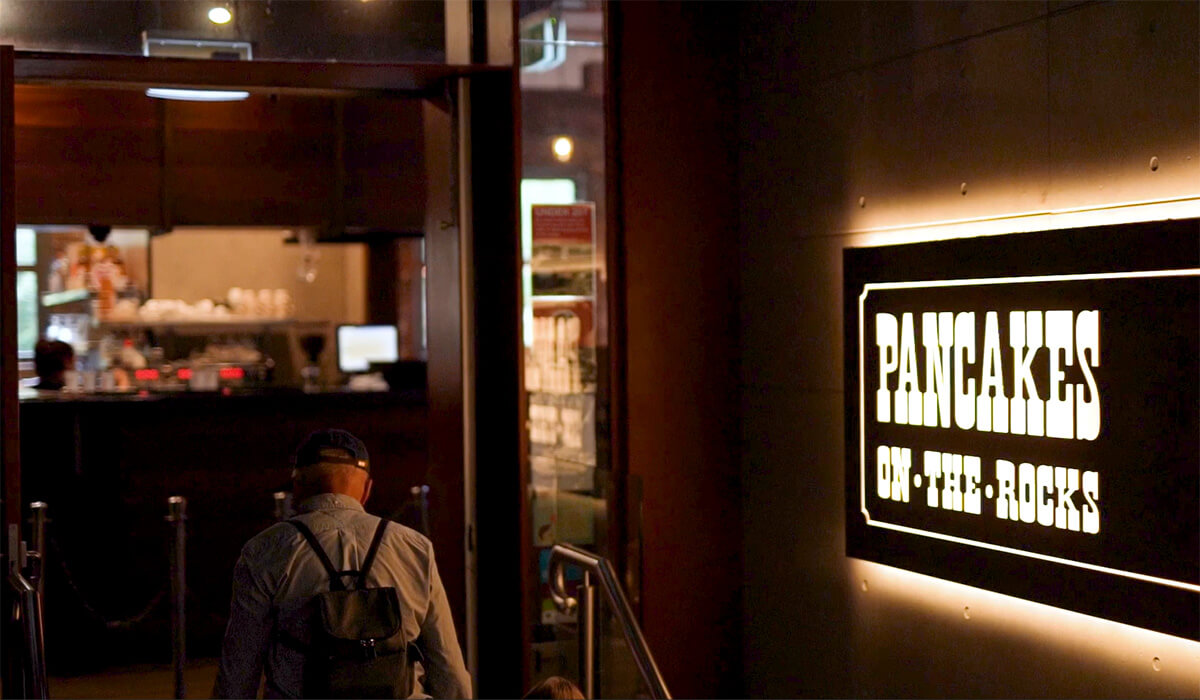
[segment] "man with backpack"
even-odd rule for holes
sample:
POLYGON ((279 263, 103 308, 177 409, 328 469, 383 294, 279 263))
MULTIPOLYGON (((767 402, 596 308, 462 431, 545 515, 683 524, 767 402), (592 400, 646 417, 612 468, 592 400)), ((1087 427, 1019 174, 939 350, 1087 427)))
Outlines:
POLYGON ((367 450, 361 441, 344 430, 321 430, 308 435, 296 452, 293 479, 298 515, 264 530, 244 545, 234 571, 233 596, 213 697, 256 698, 265 671, 265 697, 404 697, 416 695, 451 698, 471 698, 471 684, 457 640, 448 601, 437 571, 431 541, 413 530, 366 513, 363 508, 372 488, 367 450), (417 664, 425 675, 418 681, 417 664))

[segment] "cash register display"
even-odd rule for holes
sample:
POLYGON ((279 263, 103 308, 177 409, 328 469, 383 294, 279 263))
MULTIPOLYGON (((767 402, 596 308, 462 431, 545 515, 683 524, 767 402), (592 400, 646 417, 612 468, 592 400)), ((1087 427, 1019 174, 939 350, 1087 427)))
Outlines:
POLYGON ((393 325, 342 325, 337 327, 337 348, 339 369, 345 373, 360 373, 369 371, 371 363, 392 363, 398 361, 398 340, 397 327, 393 325))

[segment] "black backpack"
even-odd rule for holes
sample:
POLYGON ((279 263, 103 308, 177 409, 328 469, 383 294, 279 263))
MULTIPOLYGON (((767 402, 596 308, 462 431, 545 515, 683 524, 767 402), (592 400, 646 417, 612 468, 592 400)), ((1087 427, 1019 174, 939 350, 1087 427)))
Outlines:
POLYGON ((288 520, 302 535, 315 552, 330 578, 330 591, 313 596, 308 605, 311 642, 301 649, 305 655, 303 671, 303 696, 307 698, 405 698, 411 694, 413 687, 413 662, 420 660, 419 650, 404 639, 400 602, 395 587, 366 588, 366 580, 389 521, 381 518, 360 570, 337 571, 311 530, 299 520, 288 520), (355 589, 347 589, 343 580, 347 576, 355 576, 355 589))

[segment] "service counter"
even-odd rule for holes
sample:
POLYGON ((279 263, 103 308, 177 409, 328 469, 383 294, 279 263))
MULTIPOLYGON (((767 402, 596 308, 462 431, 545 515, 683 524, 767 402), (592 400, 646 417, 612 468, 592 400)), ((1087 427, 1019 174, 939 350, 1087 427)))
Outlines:
POLYGON ((307 432, 335 426, 352 431, 368 445, 375 484, 367 510, 414 526, 419 522, 409 489, 427 483, 437 551, 457 552, 460 542, 438 542, 439 520, 461 519, 462 497, 428 465, 428 411, 423 392, 371 392, 275 390, 231 390, 227 392, 202 392, 57 395, 42 393, 21 400, 22 498, 49 503, 46 626, 48 660, 53 673, 83 672, 123 663, 164 663, 170 660, 168 597, 164 596, 143 619, 128 625, 110 623, 138 616, 168 585, 167 497, 187 497, 187 616, 189 657, 216 656, 228 611, 231 572, 242 543, 274 521, 274 492, 289 487, 291 453, 307 432))

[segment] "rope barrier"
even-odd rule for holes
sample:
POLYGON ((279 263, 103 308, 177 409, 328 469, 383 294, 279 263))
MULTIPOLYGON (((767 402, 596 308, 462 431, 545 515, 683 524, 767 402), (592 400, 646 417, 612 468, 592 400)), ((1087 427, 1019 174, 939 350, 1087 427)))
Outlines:
POLYGON ((169 589, 169 583, 163 586, 138 613, 127 617, 112 619, 100 612, 95 606, 90 603, 77 583, 64 555, 63 550, 54 534, 47 529, 47 539, 56 556, 50 557, 57 563, 65 581, 85 612, 96 621, 108 629, 117 630, 125 630, 135 627, 144 621, 165 599, 169 589))

